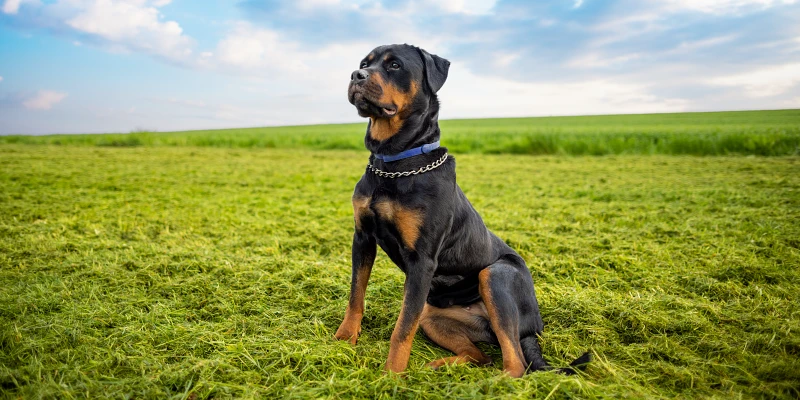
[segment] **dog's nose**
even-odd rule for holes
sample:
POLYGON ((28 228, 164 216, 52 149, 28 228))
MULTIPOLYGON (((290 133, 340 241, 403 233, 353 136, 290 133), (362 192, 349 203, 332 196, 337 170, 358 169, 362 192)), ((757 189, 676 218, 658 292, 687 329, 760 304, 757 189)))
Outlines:
POLYGON ((354 81, 362 81, 368 78, 369 74, 366 70, 362 69, 361 69, 354 71, 351 75, 351 80, 354 81))

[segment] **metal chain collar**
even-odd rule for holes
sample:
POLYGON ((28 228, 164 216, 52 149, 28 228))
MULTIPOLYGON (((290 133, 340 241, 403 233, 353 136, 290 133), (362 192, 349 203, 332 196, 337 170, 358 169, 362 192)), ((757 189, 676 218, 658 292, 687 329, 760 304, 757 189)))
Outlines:
POLYGON ((445 162, 449 155, 447 152, 441 158, 430 164, 426 166, 413 171, 397 172, 386 172, 381 170, 374 167, 370 164, 367 165, 367 168, 372 171, 377 175, 386 178, 392 179, 400 177, 404 177, 424 173, 439 167, 445 162))

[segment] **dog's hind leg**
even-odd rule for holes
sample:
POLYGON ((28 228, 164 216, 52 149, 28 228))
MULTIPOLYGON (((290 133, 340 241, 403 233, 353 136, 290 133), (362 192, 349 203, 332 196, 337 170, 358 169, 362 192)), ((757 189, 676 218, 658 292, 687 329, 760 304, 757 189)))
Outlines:
POLYGON ((528 364, 529 371, 535 371, 548 370, 552 368, 544 359, 542 355, 541 349, 538 343, 538 340, 535 334, 520 338, 520 343, 526 360, 528 364))
POLYGON ((439 359, 427 364, 433 368, 438 368, 444 365, 453 365, 471 362, 480 365, 486 365, 492 362, 491 358, 475 346, 474 342, 493 342, 494 338, 491 332, 485 306, 482 302, 466 306, 454 306, 446 308, 439 308, 426 304, 420 322, 420 326, 427 337, 432 341, 440 346, 453 352, 456 356, 439 359))
POLYGON ((479 292, 486 306, 491 326, 501 348, 503 360, 503 370, 514 378, 523 376, 528 366, 520 342, 520 327, 521 312, 518 298, 521 290, 519 282, 524 282, 525 274, 530 280, 530 275, 526 268, 521 268, 502 259, 481 271, 479 275, 479 292))
MULTIPOLYGON (((479 291, 487 309, 492 328, 501 347, 504 361, 504 370, 513 376, 519 377, 527 371, 540 371, 554 369, 544 360, 538 341, 538 336, 542 334, 544 326, 539 309, 530 273, 522 260, 516 256, 508 256, 483 270, 479 275, 479 291)), ((591 354, 587 352, 574 361, 568 367, 557 369, 558 372, 570 375, 584 369, 591 359, 591 354)))

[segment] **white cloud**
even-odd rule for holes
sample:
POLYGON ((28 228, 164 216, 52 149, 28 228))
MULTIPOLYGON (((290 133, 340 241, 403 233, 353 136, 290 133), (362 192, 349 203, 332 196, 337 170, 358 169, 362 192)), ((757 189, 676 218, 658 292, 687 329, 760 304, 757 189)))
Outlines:
MULTIPOLYGON (((156 104, 166 104, 174 107, 169 107, 169 113, 179 116, 194 116, 201 115, 205 125, 215 125, 219 127, 256 126, 284 124, 290 121, 280 119, 285 117, 280 110, 269 109, 265 110, 260 103, 258 106, 234 104, 215 101, 208 102, 194 99, 189 100, 177 98, 155 98, 151 100, 156 104)), ((204 125, 199 125, 198 128, 205 129, 204 125)))
POLYGON ((690 52, 727 43, 736 39, 737 39, 738 35, 731 35, 719 36, 710 38, 692 41, 686 41, 682 42, 674 49, 670 52, 681 53, 690 52))
POLYGON ((567 61, 565 65, 572 68, 589 69, 616 67, 622 66, 633 61, 643 61, 655 59, 662 59, 666 57, 679 57, 689 53, 695 52, 703 49, 715 47, 732 41, 738 37, 735 35, 722 36, 692 41, 684 41, 671 49, 659 51, 641 52, 617 55, 610 55, 599 49, 602 46, 594 46, 595 49, 590 49, 584 54, 579 55, 567 61))
POLYGON ((342 6, 342 0, 295 0, 295 5, 299 8, 305 10, 312 10, 319 7, 327 7, 342 6))
POLYGON ((22 102, 27 109, 49 110, 56 104, 66 98, 68 93, 44 90, 40 90, 37 94, 22 102))
POLYGON ((508 67, 512 63, 517 60, 521 57, 521 52, 516 52, 514 53, 496 53, 493 58, 493 62, 495 66, 503 68, 504 67, 508 67))
POLYGON ((209 103, 198 100, 189 100, 172 98, 166 99, 157 99, 157 101, 166 102, 184 108, 196 110, 200 110, 205 114, 218 120, 239 121, 247 120, 254 115, 263 114, 263 110, 257 109, 253 109, 222 103, 209 103))
POLYGON ((231 66, 249 69, 256 68, 267 68, 280 70, 307 69, 301 60, 308 55, 298 55, 297 45, 282 41, 278 33, 272 30, 255 28, 245 23, 239 23, 236 28, 219 42, 215 53, 219 62, 231 66))
POLYGON ((587 68, 591 69, 598 68, 603 68, 615 66, 626 63, 630 61, 637 60, 643 56, 639 53, 634 53, 615 56, 607 56, 594 52, 582 55, 567 62, 566 66, 573 68, 587 68))
POLYGON ((678 98, 664 98, 648 93, 647 85, 614 82, 609 80, 574 81, 569 83, 527 83, 514 81, 500 77, 489 77, 477 75, 456 65, 451 67, 448 79, 440 93, 443 118, 492 117, 565 115, 619 113, 674 112, 687 110, 689 101, 678 98))
POLYGON ((783 102, 782 105, 786 108, 800 108, 800 96, 791 99, 783 102))
POLYGON ((429 1, 426 3, 430 3, 439 7, 444 11, 452 13, 472 14, 476 15, 489 13, 495 5, 496 0, 443 0, 439 1, 429 1))
POLYGON ((20 6, 21 0, 5 0, 4 5, 3 3, 2 11, 6 14, 16 14, 18 11, 20 6))
POLYGON ((649 10, 645 12, 635 13, 629 15, 613 16, 594 25, 587 28, 595 33, 594 38, 588 41, 589 47, 596 48, 612 45, 619 42, 624 42, 648 33, 669 30, 670 26, 661 22, 667 15, 656 11, 649 10))
POLYGON ((719 85, 742 88, 750 97, 770 97, 779 95, 788 91, 796 85, 800 83, 800 63, 793 63, 756 69, 751 71, 711 79, 709 83, 713 85, 719 85))
POLYGON ((254 27, 248 23, 240 22, 217 45, 216 51, 207 53, 205 57, 215 62, 217 68, 233 68, 251 75, 270 78, 275 78, 276 74, 282 76, 292 76, 299 82, 320 81, 352 71, 357 61, 373 48, 370 43, 353 42, 338 44, 331 44, 319 49, 305 49, 300 43, 285 39, 276 31, 254 27))
POLYGON ((576 9, 581 7, 583 3, 583 0, 574 0, 573 9, 576 9))
POLYGON ((1 75, 0 77, 0 81, 1 83, 4 79, 1 75))
POLYGON ((80 34, 82 41, 72 43, 90 43, 104 47, 113 52, 122 52, 135 51, 160 57, 175 62, 190 63, 194 40, 185 34, 177 22, 168 20, 159 12, 159 8, 169 4, 172 0, 58 0, 47 2, 36 0, 5 0, 2 11, 11 15, 18 11, 21 3, 27 3, 37 16, 20 22, 29 24, 35 28, 44 28, 59 32, 74 32, 80 34))
POLYGON ((74 32, 81 35, 80 40, 72 40, 73 45, 98 45, 113 53, 137 52, 151 55, 186 67, 226 71, 270 78, 275 72, 290 72, 309 71, 321 61, 328 62, 341 56, 330 51, 334 49, 344 50, 356 60, 372 48, 375 42, 394 43, 409 42, 424 46, 442 48, 434 45, 442 39, 420 32, 416 23, 408 17, 421 7, 431 6, 436 2, 438 8, 454 12, 470 14, 489 12, 497 0, 451 0, 441 3, 430 0, 417 0, 397 9, 386 9, 382 5, 366 0, 347 2, 340 0, 300 0, 292 5, 298 9, 316 9, 320 7, 344 8, 357 11, 365 16, 376 32, 384 32, 376 37, 370 37, 370 43, 358 43, 358 48, 340 44, 330 44, 321 49, 313 49, 274 30, 255 27, 244 21, 230 21, 232 27, 217 43, 215 49, 201 49, 195 52, 195 40, 185 33, 178 22, 166 19, 158 8, 171 3, 171 0, 55 0, 49 3, 37 0, 5 0, 28 2, 36 5, 40 18, 27 22, 61 32, 74 32), (381 29, 391 23, 393 30, 381 29))
POLYGON ((706 13, 717 14, 735 14, 743 11, 755 9, 764 9, 783 4, 793 4, 798 0, 664 0, 668 10, 677 11, 688 10, 706 13))
POLYGON ((60 5, 71 5, 77 14, 65 21, 66 25, 80 32, 87 33, 127 49, 143 51, 174 60, 186 59, 192 52, 193 39, 183 34, 182 27, 175 21, 161 21, 157 7, 165 5, 170 1, 157 0, 150 3, 143 0, 125 0, 121 1, 101 0, 88 1, 68 0, 61 0, 60 5))
MULTIPOLYGON (((674 22, 668 21, 677 14, 689 12, 713 14, 705 18, 723 15, 738 15, 748 12, 762 10, 783 5, 796 4, 800 0, 656 0, 651 2, 639 2, 642 6, 638 8, 634 7, 632 11, 620 10, 621 12, 588 27, 591 30, 597 33, 596 38, 588 42, 591 47, 596 48, 630 40, 637 37, 647 34, 661 33, 675 29, 674 22)), ((734 37, 717 39, 728 41, 734 37)))
POLYGON ((490 14, 498 0, 415 0, 404 2, 401 6, 397 6, 387 9, 379 2, 367 0, 344 1, 340 0, 296 0, 290 3, 300 12, 317 11, 322 8, 358 11, 363 13, 400 14, 406 18, 412 18, 420 13, 432 8, 447 13, 473 15, 490 14))

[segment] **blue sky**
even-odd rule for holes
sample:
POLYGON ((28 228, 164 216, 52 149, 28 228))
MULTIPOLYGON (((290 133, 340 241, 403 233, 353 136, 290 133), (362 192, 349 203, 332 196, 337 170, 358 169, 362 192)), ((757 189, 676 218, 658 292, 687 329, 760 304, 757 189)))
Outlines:
POLYGON ((125 132, 138 129, 173 130, 361 121, 345 96, 350 73, 374 46, 390 43, 413 43, 452 61, 449 79, 440 92, 442 118, 495 117, 755 109, 800 108, 800 0, 693 0, 607 1, 585 0, 541 1, 416 0, 410 1, 355 0, 254 0, 232 1, 145 0, 0 0, 0 134, 24 133, 125 132))

